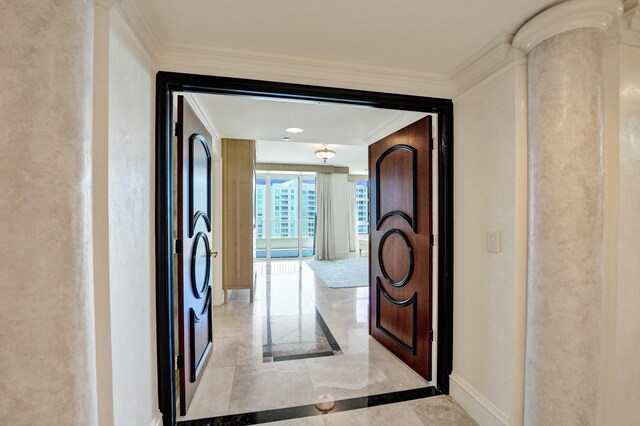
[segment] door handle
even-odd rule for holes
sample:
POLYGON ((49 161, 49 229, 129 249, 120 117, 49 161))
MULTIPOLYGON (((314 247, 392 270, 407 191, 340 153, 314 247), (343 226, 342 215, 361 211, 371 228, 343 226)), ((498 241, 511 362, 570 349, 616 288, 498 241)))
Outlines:
POLYGON ((212 258, 217 258, 218 254, 218 252, 216 251, 211 250, 210 252, 210 256, 214 257, 212 258))

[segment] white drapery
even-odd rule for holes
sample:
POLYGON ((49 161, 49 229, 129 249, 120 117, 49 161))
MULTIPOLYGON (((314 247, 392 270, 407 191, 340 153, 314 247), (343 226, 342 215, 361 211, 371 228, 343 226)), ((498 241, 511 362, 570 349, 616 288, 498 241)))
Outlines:
POLYGON ((348 191, 348 237, 349 251, 354 252, 358 249, 357 244, 357 239, 358 235, 357 233, 356 202, 356 181, 353 180, 349 181, 348 191))
POLYGON ((333 210, 332 173, 317 173, 316 180, 317 213, 316 224, 316 260, 330 260, 336 258, 334 232, 333 210))

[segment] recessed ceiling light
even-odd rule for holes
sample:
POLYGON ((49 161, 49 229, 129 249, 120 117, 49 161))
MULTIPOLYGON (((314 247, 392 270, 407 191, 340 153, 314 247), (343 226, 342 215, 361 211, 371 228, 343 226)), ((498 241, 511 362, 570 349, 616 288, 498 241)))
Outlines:
POLYGON ((286 132, 295 134, 298 133, 302 133, 304 130, 300 128, 293 127, 285 129, 286 132))
POLYGON ((289 141, 292 140, 288 137, 283 137, 282 140, 285 141, 289 141))

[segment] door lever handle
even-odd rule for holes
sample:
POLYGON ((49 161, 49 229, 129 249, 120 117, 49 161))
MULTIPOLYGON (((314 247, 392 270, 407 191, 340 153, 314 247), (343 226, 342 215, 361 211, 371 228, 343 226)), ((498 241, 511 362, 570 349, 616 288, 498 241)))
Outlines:
POLYGON ((210 254, 213 258, 217 258, 218 254, 218 252, 216 251, 211 250, 210 253, 210 254))

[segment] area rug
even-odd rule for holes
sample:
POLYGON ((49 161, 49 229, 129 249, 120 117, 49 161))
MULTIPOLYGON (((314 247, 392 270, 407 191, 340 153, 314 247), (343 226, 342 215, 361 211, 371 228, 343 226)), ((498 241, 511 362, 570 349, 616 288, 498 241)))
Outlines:
POLYGON ((364 287, 368 286, 368 257, 351 257, 349 258, 334 260, 323 260, 321 261, 313 259, 305 260, 305 262, 328 287, 335 288, 360 287, 364 287))

